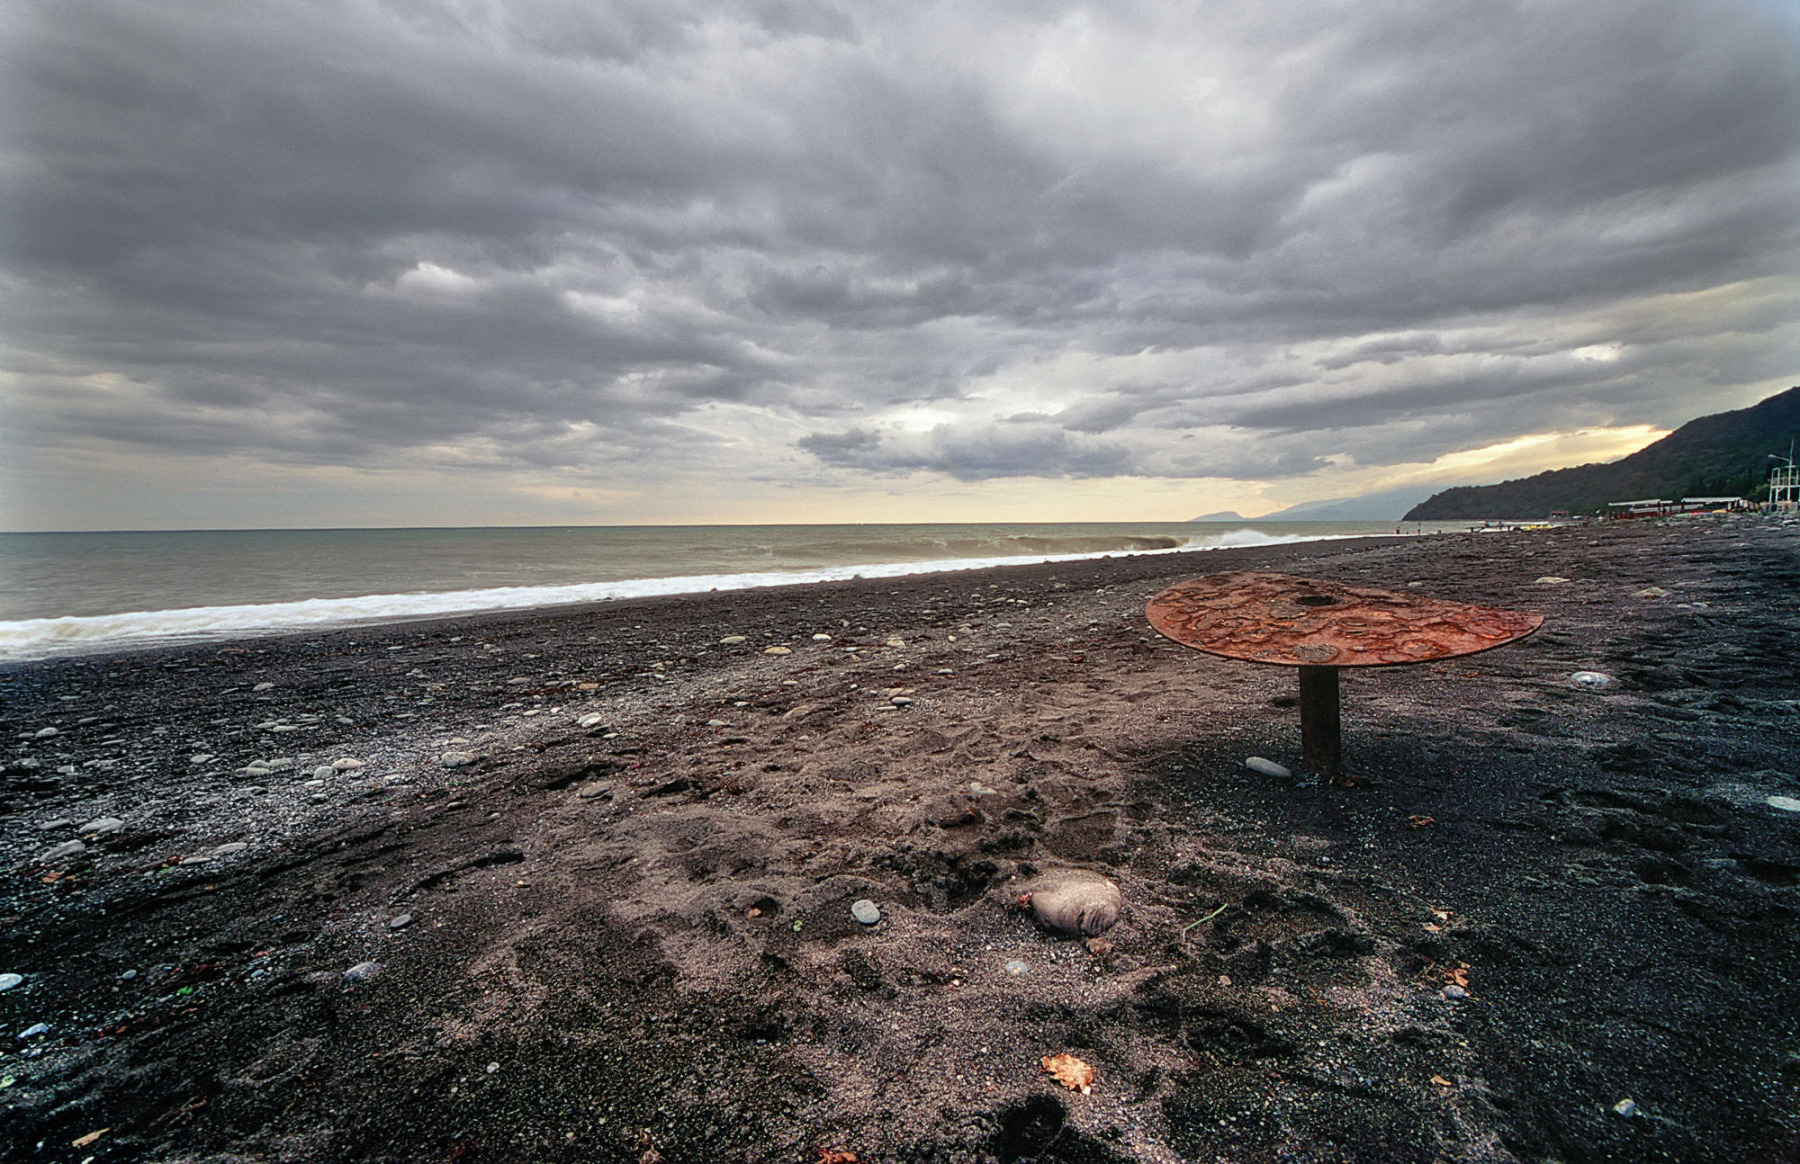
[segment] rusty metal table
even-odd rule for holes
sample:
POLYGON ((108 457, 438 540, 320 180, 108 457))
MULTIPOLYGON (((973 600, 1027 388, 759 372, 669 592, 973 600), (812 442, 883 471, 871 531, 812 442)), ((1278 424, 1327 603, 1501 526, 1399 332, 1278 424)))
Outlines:
POLYGON ((1273 573, 1235 572, 1199 577, 1170 586, 1152 599, 1145 612, 1156 631, 1180 644, 1221 657, 1299 668, 1302 749, 1307 768, 1331 780, 1342 776, 1339 668, 1396 666, 1441 660, 1489 650, 1526 636, 1542 625, 1542 615, 1453 602, 1408 592, 1395 592, 1273 573))

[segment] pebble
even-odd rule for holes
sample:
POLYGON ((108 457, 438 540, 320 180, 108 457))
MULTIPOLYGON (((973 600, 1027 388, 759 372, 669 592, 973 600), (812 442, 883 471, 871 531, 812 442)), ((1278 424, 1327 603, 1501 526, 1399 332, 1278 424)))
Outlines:
POLYGON ((783 646, 772 646, 764 649, 763 653, 766 655, 781 656, 790 655, 792 652, 791 648, 783 646))
POLYGON ((252 693, 261 692, 273 689, 275 685, 273 682, 265 681, 255 684, 251 689, 252 693))
POLYGON ((409 912, 398 915, 387 922, 387 928, 391 931, 397 931, 405 928, 413 922, 414 916, 409 912))
POLYGON ((126 822, 116 817, 102 817, 91 820, 80 826, 77 831, 83 835, 92 835, 99 836, 108 835, 124 828, 126 822))
POLYGON ((56 846, 44 854, 39 859, 39 864, 45 864, 61 860, 65 858, 79 855, 87 851, 87 847, 81 840, 72 840, 56 846))
POLYGON ((335 774, 337 770, 331 765, 321 765, 313 769, 311 773, 311 778, 317 780, 323 780, 335 774))
POLYGON ((1014 959, 1005 963, 1004 969, 1007 974, 1013 976, 1023 976, 1029 972, 1029 965, 1022 960, 1014 959))
POLYGON ((216 757, 212 754, 207 754, 203 753, 190 756, 190 763, 196 765, 206 764, 212 761, 216 757))
POLYGON ((500 1068, 499 1062, 489 1062, 486 1066, 486 1073, 490 1075, 496 1074, 500 1068))
POLYGON ((597 713, 591 713, 581 717, 577 722, 577 726, 581 728, 590 728, 598 726, 603 722, 603 716, 597 713))
POLYGON ((317 789, 322 788, 326 785, 326 781, 322 779, 312 779, 304 782, 303 787, 309 789, 317 789))
POLYGON ((878 906, 869 899, 860 899, 851 904, 851 913, 855 920, 866 926, 876 925, 881 919, 882 915, 878 906))
POLYGON ((64 817, 41 823, 37 827, 41 830, 46 831, 73 826, 75 822, 71 819, 64 817))
POLYGON ((997 790, 979 781, 971 781, 969 787, 972 794, 976 796, 985 796, 997 794, 997 790))
POLYGON ((812 641, 817 642, 828 642, 832 641, 832 635, 824 633, 817 633, 812 636, 812 641))
POLYGON ((890 701, 895 707, 903 707, 910 706, 914 701, 911 697, 903 696, 893 696, 890 701))
POLYGON ((902 637, 895 635, 887 638, 885 644, 886 646, 894 648, 902 648, 906 646, 906 642, 902 637))
POLYGON ((0 992, 8 991, 22 984, 24 980, 20 974, 10 973, 0 973, 0 992))
POLYGON ((59 734, 58 729, 51 727, 46 727, 38 730, 35 734, 33 738, 40 739, 45 739, 54 737, 59 734))
POLYGON ((1540 577, 1535 580, 1537 584, 1554 585, 1568 583, 1570 579, 1560 576, 1549 575, 1540 577))
POLYGON ((1290 778, 1292 774, 1291 770, 1284 766, 1262 757, 1256 756, 1251 756, 1244 761, 1244 766, 1248 769, 1263 775, 1278 778, 1290 778))
POLYGON ((1117 922, 1123 899, 1116 884, 1101 875, 1084 870, 1070 869, 1051 871, 1029 885, 1029 904, 1038 921, 1045 927, 1063 932, 1095 936, 1102 934, 1117 922))
POLYGON ((348 982, 365 982, 373 980, 380 972, 381 968, 378 963, 371 961, 365 961, 356 964, 345 971, 343 975, 344 980, 348 982))
POLYGON ((1628 1097, 1622 1099, 1612 1106, 1612 1111, 1621 1117, 1630 1118, 1641 1115, 1641 1110, 1634 1100, 1628 1097))
POLYGON ((338 759, 332 762, 331 767, 338 771, 350 771, 363 768, 366 764, 360 759, 346 757, 338 759))
POLYGON ((1800 812, 1800 799, 1779 795, 1771 795, 1766 798, 1767 805, 1778 810, 1788 812, 1800 812))
POLYGON ((456 768, 465 767, 476 763, 477 757, 472 753, 460 751, 445 751, 440 758, 440 764, 447 768, 456 768))
POLYGON ((715 718, 707 721, 707 727, 725 727, 730 726, 728 721, 715 718))
POLYGON ((1466 1000, 1469 996, 1467 989, 1457 985, 1451 984, 1442 988, 1442 997, 1452 1001, 1466 1000))
POLYGON ((1663 588, 1656 586, 1651 586, 1635 592, 1631 596, 1637 598, 1658 598, 1667 596, 1670 592, 1663 588))
POLYGON ((578 798, 586 800, 610 798, 613 791, 613 785, 609 783, 596 783, 583 788, 578 794, 578 798))
POLYGON ((50 1029, 49 1025, 45 1023, 39 1022, 19 1032, 17 1038, 22 1039, 27 1039, 48 1033, 50 1029))
POLYGON ((245 851, 249 846, 244 842, 229 842, 215 848, 212 853, 213 857, 226 856, 245 851))
POLYGON ((743 635, 729 635, 719 640, 719 645, 726 646, 742 644, 747 641, 747 636, 743 635))
POLYGON ((1604 673, 1584 670, 1571 673, 1568 678, 1570 682, 1578 686, 1593 689, 1601 689, 1613 685, 1615 681, 1612 677, 1604 673))

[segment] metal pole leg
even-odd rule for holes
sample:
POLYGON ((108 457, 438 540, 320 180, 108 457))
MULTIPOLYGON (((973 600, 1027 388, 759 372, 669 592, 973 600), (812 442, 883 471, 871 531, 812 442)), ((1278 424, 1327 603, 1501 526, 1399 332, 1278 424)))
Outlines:
POLYGON ((1339 668, 1331 666, 1300 666, 1299 672, 1301 729, 1304 761, 1309 770, 1327 780, 1335 780, 1342 774, 1340 720, 1339 668))

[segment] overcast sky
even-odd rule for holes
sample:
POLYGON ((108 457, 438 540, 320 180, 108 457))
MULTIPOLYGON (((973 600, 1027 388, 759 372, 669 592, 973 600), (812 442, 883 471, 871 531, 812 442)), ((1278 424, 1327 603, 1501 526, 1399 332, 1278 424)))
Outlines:
POLYGON ((651 0, 323 0, 277 4, 40 0, 0 11, 0 529, 841 520, 1177 520, 1228 507, 1250 515, 1311 499, 1479 482, 1625 454, 1692 416, 1750 404, 1800 380, 1800 26, 1783 0, 1323 0, 1066 4, 1029 0, 897 4, 651 0))

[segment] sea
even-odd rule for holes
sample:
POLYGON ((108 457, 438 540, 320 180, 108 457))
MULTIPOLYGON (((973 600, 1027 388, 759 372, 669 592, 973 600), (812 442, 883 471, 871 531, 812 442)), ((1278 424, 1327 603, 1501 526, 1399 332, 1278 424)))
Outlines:
MULTIPOLYGON (((0 663, 361 624, 644 597, 1116 556, 1255 546, 1396 533, 1395 522, 1233 522, 1167 523, 864 524, 163 531, 0 533, 0 663)), ((1406 523, 1407 535, 1466 529, 1466 523, 1406 523)))

